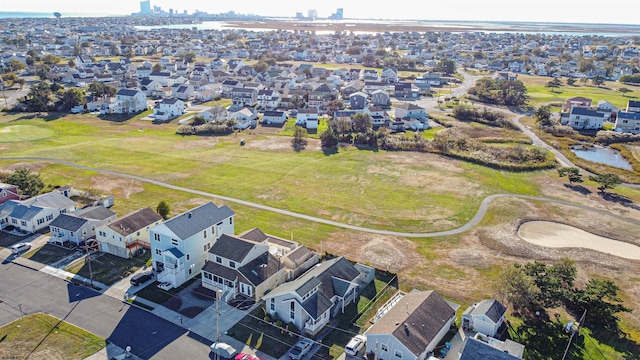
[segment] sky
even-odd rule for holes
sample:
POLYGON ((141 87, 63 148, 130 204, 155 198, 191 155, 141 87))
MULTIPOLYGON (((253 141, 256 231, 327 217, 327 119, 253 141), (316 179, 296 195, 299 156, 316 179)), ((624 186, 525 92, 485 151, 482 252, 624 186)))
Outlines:
MULTIPOLYGON (((324 0, 316 2, 293 0, 235 0, 231 1, 211 0, 151 0, 151 5, 159 6, 167 11, 171 8, 180 12, 186 10, 191 13, 197 10, 215 13, 234 11, 238 13, 268 16, 285 16, 294 17, 297 11, 306 15, 309 9, 316 9, 319 17, 328 17, 337 8, 342 7, 346 18, 437 20, 512 21, 591 23, 624 24, 640 25, 637 0, 613 0, 603 1, 581 0, 395 0, 367 0, 324 0)), ((60 12, 64 15, 85 13, 93 15, 126 15, 140 11, 140 0, 0 0, 0 11, 37 12, 60 12)))

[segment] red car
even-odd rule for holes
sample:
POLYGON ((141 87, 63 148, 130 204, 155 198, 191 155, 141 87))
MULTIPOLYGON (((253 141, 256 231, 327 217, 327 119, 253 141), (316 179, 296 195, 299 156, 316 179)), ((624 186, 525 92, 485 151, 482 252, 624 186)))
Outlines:
POLYGON ((257 356, 250 354, 244 353, 240 353, 235 356, 235 360, 260 360, 257 356))

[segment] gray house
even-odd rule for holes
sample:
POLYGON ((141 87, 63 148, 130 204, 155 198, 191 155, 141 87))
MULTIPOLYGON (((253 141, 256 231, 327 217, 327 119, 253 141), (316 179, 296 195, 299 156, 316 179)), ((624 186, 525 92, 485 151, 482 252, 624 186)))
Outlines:
POLYGON ((350 103, 350 108, 353 110, 359 110, 364 109, 367 105, 367 96, 365 93, 361 92, 356 92, 349 95, 350 103))
POLYGON ((493 337, 505 320, 506 316, 506 308, 498 300, 492 299, 494 300, 484 300, 478 303, 476 303, 466 309, 462 316, 462 327, 466 330, 471 330, 493 337))

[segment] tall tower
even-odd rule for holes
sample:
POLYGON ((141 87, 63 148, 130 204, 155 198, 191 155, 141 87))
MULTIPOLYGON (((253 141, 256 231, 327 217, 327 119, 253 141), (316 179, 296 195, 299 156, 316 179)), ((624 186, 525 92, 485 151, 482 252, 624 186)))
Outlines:
POLYGON ((152 13, 151 9, 151 5, 150 0, 145 0, 140 2, 140 14, 144 15, 148 15, 152 13))
POLYGON ((343 18, 343 8, 338 8, 336 12, 336 19, 338 20, 342 20, 343 18))

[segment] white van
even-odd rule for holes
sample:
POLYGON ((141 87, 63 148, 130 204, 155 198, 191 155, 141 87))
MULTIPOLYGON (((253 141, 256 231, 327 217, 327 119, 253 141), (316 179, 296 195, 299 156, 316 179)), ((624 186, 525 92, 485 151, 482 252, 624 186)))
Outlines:
POLYGON ((218 355, 223 358, 228 359, 233 359, 233 358, 237 353, 237 351, 230 345, 225 343, 219 342, 215 342, 217 343, 213 343, 210 347, 211 352, 218 355))
POLYGON ((29 243, 19 243, 12 246, 11 245, 11 250, 14 255, 16 255, 22 252, 27 251, 31 248, 31 244, 29 243))

